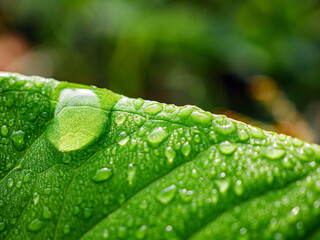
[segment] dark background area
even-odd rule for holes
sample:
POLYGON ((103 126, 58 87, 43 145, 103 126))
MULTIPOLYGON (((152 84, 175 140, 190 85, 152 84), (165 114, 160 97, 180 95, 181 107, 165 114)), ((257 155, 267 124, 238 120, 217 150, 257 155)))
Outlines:
POLYGON ((314 142, 320 143, 320 2, 316 0, 271 0, 267 1, 255 0, 236 1, 226 0, 183 0, 46 0, 0 0, 0 70, 48 77, 107 88, 121 94, 180 105, 193 104, 214 113, 225 114, 233 118, 259 126, 265 129, 284 133, 314 142))

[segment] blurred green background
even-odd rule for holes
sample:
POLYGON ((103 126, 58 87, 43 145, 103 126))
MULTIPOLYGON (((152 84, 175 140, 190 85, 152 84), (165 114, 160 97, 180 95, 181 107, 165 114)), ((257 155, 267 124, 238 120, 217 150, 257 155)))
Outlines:
POLYGON ((274 131, 286 133, 309 141, 320 142, 320 2, 316 0, 271 0, 267 1, 255 0, 234 1, 228 0, 107 0, 0 0, 0 70, 49 77, 107 88, 121 94, 180 105, 193 104, 212 112, 226 115, 274 131))

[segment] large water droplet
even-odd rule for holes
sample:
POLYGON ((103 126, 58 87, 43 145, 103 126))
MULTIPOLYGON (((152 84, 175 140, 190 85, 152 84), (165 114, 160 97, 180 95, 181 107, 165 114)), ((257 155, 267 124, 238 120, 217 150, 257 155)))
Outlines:
MULTIPOLYGON (((94 91, 87 89, 64 89, 60 94, 58 103, 55 112, 55 117, 52 123, 48 127, 46 132, 49 140, 56 148, 63 152, 72 151, 85 148, 96 140, 105 129, 105 123, 107 122, 108 114, 104 111, 100 109, 101 105, 99 97, 94 91), (90 121, 88 121, 88 116, 90 116, 90 121)), ((111 102, 116 99, 110 98, 111 102)))
POLYGON ((228 155, 232 154, 236 151, 237 147, 237 145, 233 143, 228 142, 230 141, 227 141, 223 142, 219 145, 218 146, 219 149, 222 154, 228 155))
POLYGON ((165 205, 166 205, 173 200, 174 197, 176 192, 176 185, 172 185, 160 191, 156 198, 157 198, 158 201, 165 205))
POLYGON ((165 151, 165 155, 167 158, 169 163, 172 163, 174 160, 176 156, 176 153, 174 149, 170 146, 168 146, 165 151))
POLYGON ((191 146, 190 146, 189 142, 185 142, 182 146, 181 150, 182 154, 186 157, 190 154, 191 150, 191 146))
POLYGON ((34 219, 30 224, 29 222, 28 229, 30 231, 35 232, 40 230, 44 225, 44 224, 41 220, 37 219, 34 219))
POLYGON ((138 99, 134 99, 133 102, 132 102, 136 110, 140 109, 142 106, 144 102, 141 98, 136 98, 138 99))
POLYGON ((265 138, 265 135, 262 129, 256 127, 252 127, 250 128, 252 136, 256 138, 261 139, 265 138))
POLYGON ((96 182, 100 182, 108 180, 112 175, 113 174, 111 169, 107 168, 104 168, 97 170, 94 175, 93 174, 92 180, 96 182))
POLYGON ((168 134, 164 128, 160 127, 159 127, 155 129, 148 135, 148 140, 151 144, 156 146, 157 145, 161 143, 163 141, 168 137, 168 134))
POLYGON ((25 147, 25 133, 21 130, 14 132, 11 134, 11 139, 15 147, 19 150, 23 150, 25 147))
POLYGON ((206 126, 210 125, 213 117, 212 115, 203 111, 196 110, 192 112, 190 118, 197 123, 202 124, 200 125, 206 126))
POLYGON ((270 147, 265 150, 264 155, 268 158, 272 160, 274 160, 282 158, 286 155, 286 151, 284 151, 284 150, 271 147, 270 147))

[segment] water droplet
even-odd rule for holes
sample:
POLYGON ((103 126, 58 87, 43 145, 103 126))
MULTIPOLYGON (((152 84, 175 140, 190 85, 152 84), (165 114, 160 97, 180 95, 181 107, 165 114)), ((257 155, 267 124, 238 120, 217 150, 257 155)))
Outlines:
POLYGON ((11 178, 9 178, 7 184, 8 182, 8 187, 11 188, 13 186, 14 182, 15 181, 11 178))
POLYGON ((105 230, 104 228, 102 236, 105 240, 106 239, 109 237, 109 232, 106 228, 105 230))
POLYGON ((5 125, 4 124, 1 128, 1 133, 3 136, 7 136, 8 132, 9 131, 7 126, 5 125))
POLYGON ((124 194, 120 194, 119 198, 118 196, 118 201, 121 206, 124 202, 125 202, 126 198, 124 194))
POLYGON ((51 219, 52 215, 52 213, 46 205, 43 209, 43 218, 46 219, 51 219))
POLYGON ((284 151, 284 150, 271 147, 270 147, 265 150, 264 155, 268 158, 272 160, 274 160, 282 158, 286 155, 286 151, 284 151))
POLYGON ((48 196, 51 195, 52 189, 51 188, 47 188, 45 189, 44 190, 44 194, 48 196))
POLYGON ((241 141, 245 141, 249 139, 250 137, 250 136, 247 130, 243 129, 239 131, 238 136, 240 140, 241 141))
POLYGON ((265 135, 262 129, 256 127, 252 127, 250 128, 252 136, 256 138, 261 139, 265 138, 265 135))
POLYGON ((127 232, 127 228, 123 226, 120 226, 118 229, 117 234, 118 238, 122 239, 126 237, 127 232))
POLYGON ((212 204, 216 204, 219 200, 219 195, 217 190, 215 189, 212 190, 211 202, 212 204))
POLYGON ((184 202, 188 202, 192 200, 194 192, 191 190, 188 191, 187 189, 180 189, 179 192, 179 194, 181 198, 184 202))
POLYGON ((42 228, 44 224, 41 220, 37 219, 34 219, 28 226, 28 230, 34 232, 38 231, 42 228))
POLYGON ((297 138, 294 138, 292 141, 293 145, 297 147, 302 147, 304 143, 303 141, 297 138))
POLYGON ((135 123, 137 126, 141 126, 142 122, 142 117, 138 115, 134 116, 134 119, 133 119, 135 123))
POLYGON ((229 179, 225 179, 221 180, 216 180, 215 182, 217 185, 221 194, 225 193, 228 189, 230 185, 230 183, 229 179))
POLYGON ((227 119, 224 119, 216 121, 215 128, 215 130, 219 133, 223 135, 228 135, 232 133, 236 130, 234 123, 227 119))
POLYGON ((118 125, 122 125, 125 121, 126 120, 126 116, 125 115, 121 113, 122 114, 117 115, 115 119, 115 123, 118 125))
POLYGON ((37 205, 39 201, 40 197, 38 193, 34 193, 33 200, 34 205, 37 205))
POLYGON ((70 226, 69 225, 65 225, 63 229, 64 234, 68 234, 70 231, 70 226))
POLYGON ((192 112, 190 118, 197 123, 202 124, 200 125, 206 126, 210 125, 213 117, 212 115, 203 111, 196 110, 192 112))
POLYGON ((3 222, 0 222, 0 232, 4 231, 6 226, 7 225, 3 222))
POLYGON ((93 209, 91 208, 85 208, 84 211, 84 218, 87 219, 91 217, 93 212, 93 209))
POLYGON ((240 180, 236 181, 236 182, 234 186, 234 191, 237 196, 241 196, 243 194, 244 188, 241 180, 240 180))
POLYGON ((165 151, 165 155, 167 158, 169 163, 172 163, 174 160, 176 156, 176 153, 174 149, 173 150, 171 146, 168 146, 165 151))
POLYGON ((144 239, 146 237, 147 231, 147 226, 145 225, 143 225, 137 230, 135 236, 136 234, 137 239, 144 239))
POLYGON ((15 147, 19 150, 23 150, 25 147, 25 142, 24 137, 25 139, 25 133, 21 130, 14 132, 11 134, 11 139, 15 147))
POLYGON ((156 146, 157 145, 161 143, 163 141, 168 137, 168 134, 164 128, 160 127, 159 127, 155 129, 148 135, 148 140, 151 144, 156 146))
POLYGON ((103 168, 98 170, 97 170, 92 178, 92 180, 96 182, 100 182, 108 180, 112 175, 113 174, 111 169, 107 168, 103 168))
POLYGON ((140 109, 142 106, 144 102, 141 98, 136 98, 138 99, 134 99, 133 102, 132 102, 136 110, 140 109))
POLYGON ((189 117, 194 110, 194 107, 190 106, 186 105, 188 106, 181 107, 179 110, 179 115, 181 119, 185 119, 189 117))
POLYGON ((232 154, 236 151, 237 147, 237 145, 233 143, 228 142, 230 141, 227 141, 223 142, 219 145, 218 146, 219 149, 222 154, 228 155, 232 154))
POLYGON ((119 145, 124 146, 130 139, 130 138, 128 135, 127 137, 123 139, 118 142, 119 145))
POLYGON ((151 105, 150 105, 145 108, 144 111, 144 112, 148 114, 155 115, 162 111, 163 109, 162 105, 160 103, 156 103, 151 105))
POLYGON ((20 188, 22 184, 22 181, 18 181, 16 185, 17 188, 20 188))
POLYGON ((127 179, 129 183, 129 185, 132 185, 134 177, 135 177, 136 170, 134 166, 131 166, 128 171, 128 175, 127 179))
POLYGON ((166 205, 173 200, 174 197, 176 192, 176 185, 172 185, 160 191, 156 198, 157 198, 158 201, 165 205, 166 205))
POLYGON ((186 157, 190 154, 191 150, 191 146, 190 146, 189 142, 185 142, 182 146, 181 150, 182 154, 186 157))
POLYGON ((30 172, 26 174, 23 179, 24 182, 29 182, 31 174, 30 172))
POLYGON ((66 164, 70 162, 72 159, 73 158, 69 155, 64 155, 63 160, 62 158, 62 162, 66 164))

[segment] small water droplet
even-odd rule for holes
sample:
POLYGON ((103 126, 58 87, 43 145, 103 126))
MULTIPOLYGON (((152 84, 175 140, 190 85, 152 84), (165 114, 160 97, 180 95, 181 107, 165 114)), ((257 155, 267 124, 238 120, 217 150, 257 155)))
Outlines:
POLYGON ((14 182, 15 181, 11 178, 9 178, 7 182, 8 183, 8 187, 11 188, 13 186, 14 182))
POLYGON ((176 193, 176 185, 172 185, 160 191, 156 198, 157 198, 158 201, 165 205, 166 205, 173 200, 174 197, 176 193))
POLYGON ((302 147, 304 143, 303 141, 297 138, 294 138, 292 141, 293 145, 297 147, 302 147))
POLYGON ((212 115, 203 111, 196 110, 192 112, 190 118, 197 123, 202 124, 200 125, 206 126, 210 125, 213 117, 212 115))
POLYGON ((115 123, 118 125, 122 125, 125 121, 126 120, 126 116, 125 115, 121 113, 122 114, 117 115, 115 119, 115 123))
POLYGON ((65 225, 63 229, 64 234, 68 234, 70 231, 70 225, 65 225))
POLYGON ((91 217, 93 212, 93 209, 91 208, 85 208, 84 211, 84 218, 87 219, 91 217))
POLYGON ((6 226, 7 225, 3 222, 0 222, 0 232, 4 231, 6 226))
POLYGON ((236 125, 235 127, 234 123, 227 119, 224 119, 216 121, 215 128, 215 130, 219 133, 223 135, 228 135, 232 133, 236 130, 236 125))
POLYGON ((249 139, 250 137, 250 136, 247 130, 243 129, 239 131, 238 136, 240 140, 241 141, 245 141, 249 139))
POLYGON ((181 119, 185 119, 189 117, 194 110, 194 107, 190 106, 186 105, 188 106, 186 106, 179 108, 179 115, 181 119))
POLYGON ((34 193, 33 200, 34 205, 37 205, 39 202, 40 197, 38 193, 34 193))
POLYGON ((216 180, 215 182, 217 185, 221 194, 225 193, 228 189, 230 185, 230 183, 229 179, 225 179, 221 180, 216 180))
POLYGON ((120 146, 124 146, 130 139, 130 138, 128 135, 127 137, 119 141, 118 143, 120 146))
POLYGON ((20 188, 22 184, 22 181, 18 181, 16 185, 17 188, 20 188))
POLYGON ((142 106, 144 102, 141 98, 136 98, 138 99, 134 99, 133 102, 132 102, 136 110, 140 109, 142 106))
POLYGON ((145 225, 143 225, 137 230, 135 236, 136 234, 137 239, 144 239, 146 237, 147 231, 147 226, 145 225))
POLYGON ((26 174, 23 179, 24 182, 29 182, 31 174, 30 172, 26 174))
POLYGON ((181 198, 184 202, 188 202, 192 200, 194 192, 191 190, 188 191, 187 189, 180 189, 179 192, 179 194, 181 198))
POLYGON ((62 162, 66 164, 70 162, 72 159, 73 158, 69 155, 64 155, 63 160, 62 158, 62 162))
POLYGON ((234 191, 237 196, 241 196, 243 194, 244 188, 241 180, 240 180, 236 181, 236 182, 234 186, 234 191))
POLYGON ((52 213, 46 205, 43 209, 43 218, 46 219, 51 219, 52 215, 52 213))
POLYGON ((191 150, 191 146, 190 146, 189 142, 185 142, 182 146, 181 150, 182 154, 186 157, 190 154, 191 150))
POLYGON ((11 134, 11 139, 14 145, 17 149, 21 151, 22 150, 25 148, 25 142, 24 137, 25 139, 25 133, 21 130, 14 132, 11 134))
POLYGON ((164 128, 160 127, 159 127, 155 129, 148 135, 148 140, 151 144, 156 146, 157 145, 161 143, 163 141, 168 137, 168 134, 164 128))
POLYGON ((34 219, 30 224, 29 222, 28 229, 28 230, 34 232, 38 231, 42 228, 44 224, 41 220, 37 219, 34 219))
POLYGON ((94 175, 93 174, 92 180, 96 182, 100 182, 108 180, 112 175, 113 174, 111 169, 107 168, 104 168, 97 170, 94 175))
POLYGON ((132 167, 129 167, 127 180, 128 180, 130 186, 131 185, 133 184, 133 180, 135 176, 136 170, 134 166, 130 166, 132 167))
POLYGON ((118 238, 122 239, 126 237, 127 233, 127 228, 123 226, 120 226, 118 229, 117 234, 118 238))
POLYGON ((174 160, 176 156, 176 153, 174 149, 170 146, 168 146, 165 151, 165 155, 167 158, 169 163, 172 163, 174 160))
POLYGON ((266 149, 264 153, 265 157, 270 158, 268 159, 274 160, 282 158, 286 155, 286 151, 284 151, 284 150, 271 147, 270 147, 266 149))
POLYGON ((256 138, 261 139, 265 138, 265 135, 262 129, 256 127, 252 127, 250 128, 252 136, 256 138))
POLYGON ((150 105, 145 108, 144 111, 144 112, 148 114, 155 115, 162 111, 163 109, 162 105, 160 103, 156 103, 151 105, 150 105))
POLYGON ((142 122, 142 117, 138 115, 134 116, 134 119, 133 119, 135 123, 137 126, 141 126, 142 122))
POLYGON ((227 141, 223 142, 219 145, 218 146, 219 149, 222 154, 228 155, 232 154, 236 151, 237 147, 237 145, 233 143, 228 142, 230 141, 227 141))
POLYGON ((5 125, 4 124, 1 128, 1 133, 3 136, 7 136, 8 132, 9 131, 7 126, 5 125))
POLYGON ((119 198, 118 196, 118 201, 121 206, 124 202, 125 202, 126 198, 124 194, 120 194, 119 198))
POLYGON ((217 190, 215 189, 212 190, 211 202, 212 204, 216 204, 219 200, 219 195, 217 190))

